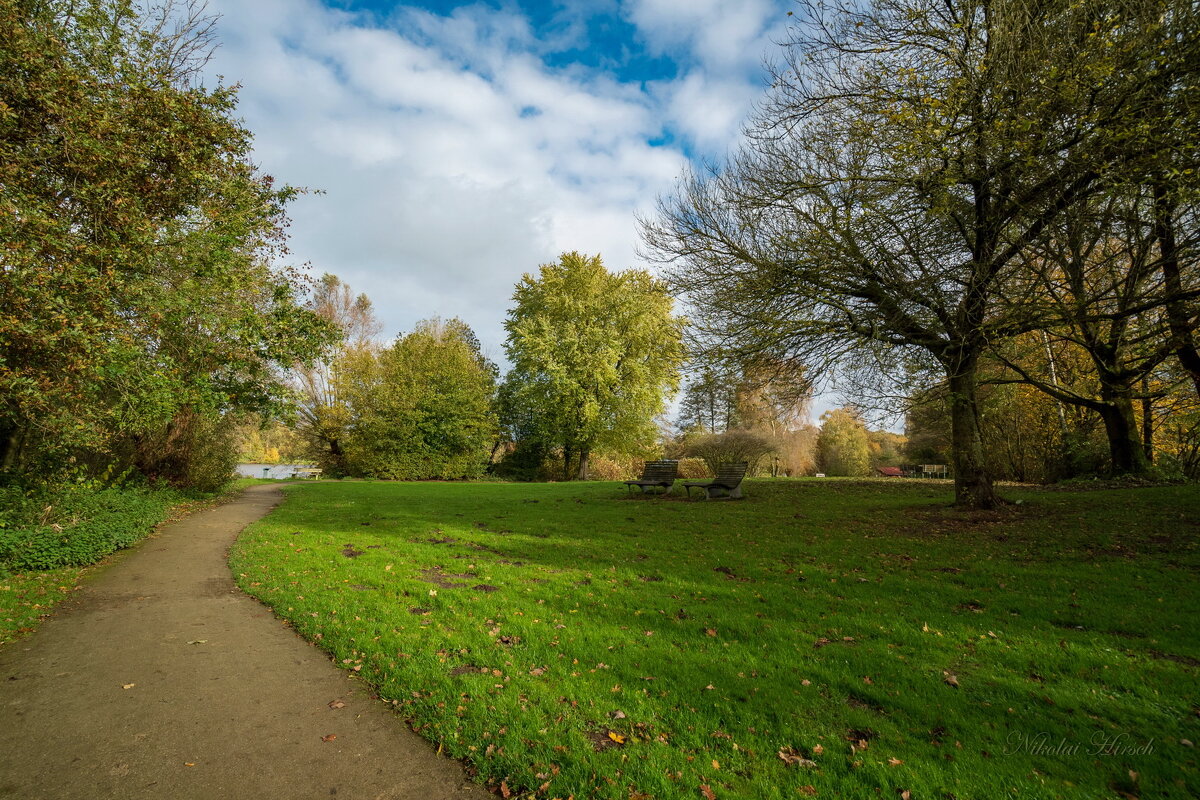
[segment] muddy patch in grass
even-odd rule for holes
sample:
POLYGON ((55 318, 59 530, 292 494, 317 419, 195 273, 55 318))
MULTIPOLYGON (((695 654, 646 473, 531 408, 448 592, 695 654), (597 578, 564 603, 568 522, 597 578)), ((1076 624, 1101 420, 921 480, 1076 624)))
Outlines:
POLYGON ((483 668, 472 665, 460 665, 450 669, 448 674, 455 677, 467 674, 482 674, 488 672, 487 668, 483 668))
POLYGON ((624 736, 620 734, 616 734, 605 729, 597 730, 596 729, 584 731, 585 735, 591 742, 594 750, 598 752, 621 747, 624 742, 614 738, 609 734, 614 734, 623 740, 624 736))
POLYGON ((461 580, 477 577, 474 573, 445 573, 439 568, 422 570, 419 576, 422 581, 436 585, 441 588, 456 588, 466 586, 461 580), (456 581, 450 579, 461 579, 456 581))

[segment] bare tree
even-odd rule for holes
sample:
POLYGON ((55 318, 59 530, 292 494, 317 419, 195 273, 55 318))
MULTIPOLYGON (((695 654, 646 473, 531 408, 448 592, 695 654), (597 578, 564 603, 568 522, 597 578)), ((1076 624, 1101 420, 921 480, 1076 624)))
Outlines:
MULTIPOLYGON (((772 72, 773 88, 747 128, 747 144, 723 167, 686 177, 642 228, 649 256, 668 267, 674 289, 692 303, 691 318, 710 347, 743 354, 764 353, 800 359, 819 371, 855 350, 880 346, 918 351, 938 365, 949 388, 957 504, 984 509, 999 502, 982 452, 977 394, 980 362, 990 343, 1039 327, 1040 320, 1002 290, 1022 277, 1021 254, 1065 212, 1102 190, 1116 170, 1140 168, 1150 156, 1121 133, 1141 128, 1152 97, 1152 54, 1184 45, 1145 32, 1133 15, 1135 4, 968 0, 877 0, 869 3, 804 1, 786 45, 786 61, 772 72)), ((1158 60, 1160 69, 1187 70, 1186 57, 1158 60)))
POLYGON ((376 340, 382 330, 382 323, 376 318, 371 301, 365 294, 355 295, 349 286, 336 276, 327 273, 317 282, 309 306, 323 319, 336 325, 342 332, 342 342, 327 354, 325 358, 308 365, 297 365, 294 372, 298 390, 298 428, 331 471, 339 472, 345 467, 342 440, 349 421, 349 413, 340 396, 336 377, 339 365, 346 360, 369 352, 378 346, 376 340))

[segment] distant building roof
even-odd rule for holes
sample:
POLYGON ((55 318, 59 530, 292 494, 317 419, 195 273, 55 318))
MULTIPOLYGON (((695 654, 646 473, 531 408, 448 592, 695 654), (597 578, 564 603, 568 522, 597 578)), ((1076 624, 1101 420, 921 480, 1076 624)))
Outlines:
POLYGON ((887 477, 903 477, 903 472, 900 467, 878 467, 877 472, 881 475, 887 477))

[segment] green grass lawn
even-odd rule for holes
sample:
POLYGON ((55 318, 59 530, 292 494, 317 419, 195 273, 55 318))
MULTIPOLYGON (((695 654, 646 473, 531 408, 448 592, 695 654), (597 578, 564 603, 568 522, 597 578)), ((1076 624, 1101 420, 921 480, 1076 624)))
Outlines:
POLYGON ((1074 492, 1011 491, 1023 504, 1001 513, 966 514, 948 509, 949 487, 933 483, 824 481, 749 481, 746 501, 717 503, 626 497, 618 484, 319 483, 290 485, 285 505, 243 534, 231 560, 241 585, 366 680, 427 738, 511 795, 544 798, 959 798, 1188 798, 1200 796, 1200 758, 1186 740, 1200 741, 1200 591, 1200 488, 1176 487, 1074 492))

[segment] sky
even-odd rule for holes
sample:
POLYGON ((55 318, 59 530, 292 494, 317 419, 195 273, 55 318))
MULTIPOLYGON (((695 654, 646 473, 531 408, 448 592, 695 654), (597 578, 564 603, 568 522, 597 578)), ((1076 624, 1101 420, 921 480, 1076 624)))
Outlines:
POLYGON ((568 250, 601 255, 610 270, 647 266, 638 257, 637 213, 651 213, 657 196, 670 191, 687 163, 722 158, 738 141, 741 124, 766 88, 764 62, 775 54, 788 26, 788 0, 593 0, 394 3, 362 0, 210 0, 209 10, 219 14, 219 46, 208 66, 206 83, 241 83, 239 112, 254 135, 256 163, 277 180, 315 190, 291 206, 291 261, 310 264, 313 276, 329 271, 372 299, 389 339, 431 316, 460 317, 476 331, 488 356, 503 364, 503 323, 517 279, 568 250))

